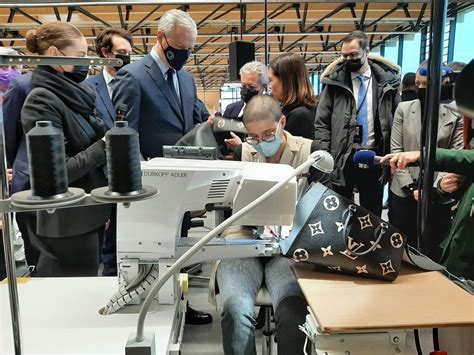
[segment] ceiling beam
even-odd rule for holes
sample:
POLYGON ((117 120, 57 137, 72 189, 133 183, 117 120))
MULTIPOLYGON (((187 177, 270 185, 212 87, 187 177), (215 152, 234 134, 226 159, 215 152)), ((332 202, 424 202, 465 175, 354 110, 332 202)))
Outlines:
POLYGON ((117 10, 119 18, 121 28, 126 29, 127 29, 127 25, 124 19, 123 13, 122 11, 122 7, 123 6, 119 5, 117 6, 117 10))
MULTIPOLYGON (((308 32, 312 30, 320 23, 326 19, 331 17, 347 7, 349 3, 344 3, 339 6, 335 9, 330 12, 317 21, 312 24, 303 31, 304 32, 308 32)), ((300 38, 293 42, 288 46, 284 49, 287 50, 291 49, 299 42, 309 36, 305 35, 300 37, 300 38)))
POLYGON ((359 25, 359 30, 365 31, 365 22, 368 9, 369 5, 368 1, 367 3, 364 4, 364 6, 361 17, 359 25))
POLYGON ((15 12, 19 13, 24 16, 31 20, 32 21, 40 25, 42 25, 42 22, 36 18, 27 13, 16 6, 16 7, 12 8, 16 11, 15 12))
POLYGON ((158 5, 152 10, 147 14, 132 27, 129 32, 132 33, 136 31, 141 24, 145 21, 158 10, 161 6, 161 5, 162 4, 158 5))
MULTIPOLYGON (((70 0, 66 1, 52 0, 30 0, 21 6, 23 7, 39 7, 62 6, 83 6, 106 5, 125 5, 129 4, 136 5, 147 5, 159 3, 165 5, 171 5, 182 4, 186 5, 193 4, 215 4, 215 1, 211 0, 204 1, 202 0, 162 0, 158 1, 142 0, 70 0)), ((234 4, 240 3, 247 4, 261 4, 262 0, 220 0, 219 3, 234 4)), ((18 0, 2 0, 0 7, 10 7, 18 4, 18 0)), ((328 0, 299 0, 300 3, 328 3, 328 0)), ((413 3, 427 3, 431 0, 404 0, 404 2, 413 3)), ((269 0, 268 3, 288 3, 288 0, 269 0)), ((393 3, 393 0, 377 0, 377 3, 393 3)), ((354 0, 351 2, 360 3, 366 3, 368 0, 354 0)), ((456 1, 450 0, 451 3, 456 1)))
POLYGON ((79 6, 77 6, 76 8, 75 6, 75 11, 79 12, 88 17, 94 20, 103 24, 108 27, 113 27, 106 21, 93 14, 79 6))
POLYGON ((196 25, 198 29, 202 26, 203 23, 211 17, 217 12, 225 6, 224 4, 221 4, 212 11, 197 23, 196 25))
POLYGON ((399 9, 404 5, 401 3, 397 3, 397 5, 387 12, 377 19, 369 23, 366 27, 368 28, 375 25, 383 19, 399 9))

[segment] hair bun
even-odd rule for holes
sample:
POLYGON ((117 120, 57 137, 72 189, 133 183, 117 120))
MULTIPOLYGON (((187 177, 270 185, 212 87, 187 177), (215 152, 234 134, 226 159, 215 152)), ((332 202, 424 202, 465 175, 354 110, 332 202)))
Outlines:
POLYGON ((26 48, 32 53, 37 53, 39 52, 37 40, 37 34, 36 30, 32 29, 27 32, 25 37, 26 39, 26 48))

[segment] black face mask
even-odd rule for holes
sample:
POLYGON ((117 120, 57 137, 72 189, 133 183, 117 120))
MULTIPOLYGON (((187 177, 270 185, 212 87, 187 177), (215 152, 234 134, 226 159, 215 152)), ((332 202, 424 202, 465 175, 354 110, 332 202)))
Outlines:
POLYGON ((240 92, 241 98, 245 103, 248 103, 250 100, 252 98, 257 95, 258 95, 259 91, 255 89, 249 89, 245 87, 242 87, 240 92))
POLYGON ((356 72, 360 70, 365 63, 365 60, 363 55, 361 58, 355 59, 347 59, 346 62, 346 68, 351 72, 356 72))
POLYGON ((130 64, 131 59, 130 55, 119 54, 115 54, 115 58, 117 59, 121 59, 123 63, 121 66, 114 66, 114 69, 118 71, 118 70, 127 65, 130 64))
POLYGON ((451 83, 451 85, 442 85, 441 88, 440 101, 450 101, 454 100, 454 87, 451 83))
POLYGON ((425 108, 426 90, 426 88, 417 88, 416 95, 417 93, 417 97, 420 101, 421 106, 422 118, 423 119, 424 112, 425 108))
POLYGON ((73 72, 63 72, 64 76, 77 83, 84 81, 87 77, 89 69, 89 66, 76 66, 78 65, 74 66, 73 72))
MULTIPOLYGON (((63 72, 64 76, 73 81, 77 83, 84 81, 87 77, 89 70, 89 66, 83 66, 75 65, 73 68, 73 72, 67 72, 65 71, 63 72)), ((65 56, 66 56, 61 50, 60 52, 65 56)))
POLYGON ((162 48, 167 61, 170 66, 174 69, 178 71, 182 69, 182 68, 186 63, 190 55, 190 50, 186 49, 178 49, 171 46, 169 44, 166 38, 166 36, 164 36, 165 39, 168 45, 167 49, 163 49, 163 47, 160 41, 160 44, 162 48))

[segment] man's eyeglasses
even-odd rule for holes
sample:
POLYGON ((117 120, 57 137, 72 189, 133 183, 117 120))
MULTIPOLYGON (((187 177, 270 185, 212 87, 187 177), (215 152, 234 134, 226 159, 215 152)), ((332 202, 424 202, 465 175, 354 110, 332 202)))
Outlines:
POLYGON ((245 137, 245 141, 249 144, 253 145, 257 145, 261 142, 269 142, 267 143, 273 142, 276 138, 277 134, 278 136, 280 132, 280 124, 279 122, 275 131, 265 132, 261 138, 257 136, 249 136, 245 137))
POLYGON ((355 52, 349 53, 341 53, 341 57, 346 60, 349 59, 357 59, 361 57, 362 55, 363 54, 359 51, 355 52))

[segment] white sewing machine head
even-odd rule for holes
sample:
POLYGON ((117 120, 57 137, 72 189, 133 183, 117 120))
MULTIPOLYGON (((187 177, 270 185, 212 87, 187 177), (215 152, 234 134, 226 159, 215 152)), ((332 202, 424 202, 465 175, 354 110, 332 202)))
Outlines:
MULTIPOLYGON (((118 260, 134 258, 150 263, 163 258, 174 258, 176 254, 176 247, 181 234, 182 223, 185 212, 198 210, 231 209, 236 212, 251 202, 292 173, 293 168, 287 165, 254 163, 227 161, 206 161, 157 158, 142 163, 142 175, 144 184, 158 187, 159 194, 156 198, 132 204, 129 208, 118 207, 117 244, 118 260)), ((297 191, 296 179, 294 177, 286 186, 278 191, 251 212, 242 217, 237 223, 241 225, 291 225, 295 211, 297 191)))

